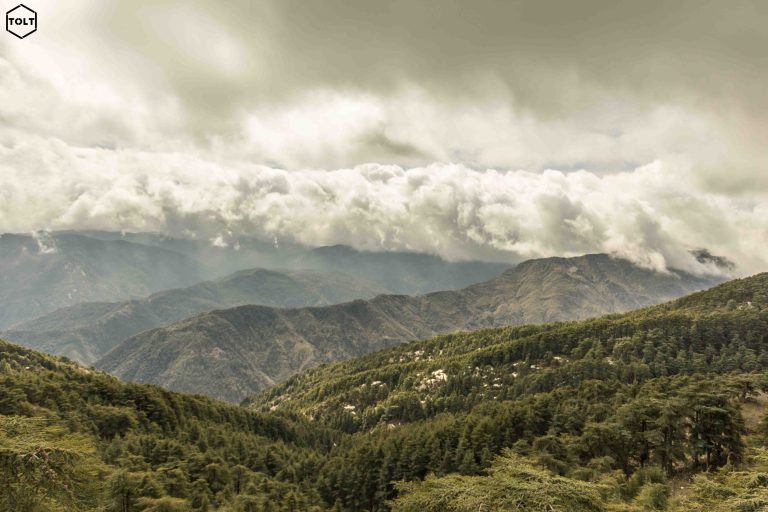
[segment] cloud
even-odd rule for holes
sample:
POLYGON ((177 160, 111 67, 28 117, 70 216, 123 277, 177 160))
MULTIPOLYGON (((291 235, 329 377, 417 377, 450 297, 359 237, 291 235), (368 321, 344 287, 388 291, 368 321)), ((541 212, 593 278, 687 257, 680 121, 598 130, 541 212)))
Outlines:
POLYGON ((768 98, 765 94, 768 4, 760 1, 708 2, 511 1, 435 2, 412 0, 373 2, 274 0, 228 2, 85 0, 62 2, 37 0, 41 29, 27 40, 0 39, 0 230, 17 231, 57 228, 152 230, 226 243, 244 234, 316 245, 343 242, 360 248, 420 250, 455 258, 505 259, 602 251, 615 252, 652 267, 717 268, 711 260, 698 261, 690 251, 704 248, 737 264, 739 272, 765 270, 768 209, 768 98))
POLYGON ((38 252, 41 254, 54 254, 60 251, 54 238, 48 232, 42 231, 34 231, 31 236, 38 245, 38 252))
POLYGON ((763 48, 768 47, 768 7, 764 2, 740 0, 728 3, 686 1, 612 2, 514 1, 442 2, 438 9, 429 1, 353 2, 334 0, 309 4, 301 0, 232 1, 225 4, 200 1, 86 0, 65 3, 39 0, 39 10, 47 24, 26 41, 0 40, 1 118, 19 133, 52 136, 77 146, 129 147, 146 150, 177 151, 192 146, 226 156, 292 169, 349 167, 373 161, 420 167, 436 162, 463 162, 474 167, 530 170, 587 168, 607 172, 627 170, 657 159, 685 156, 706 188, 738 194, 758 186, 767 190, 766 154, 768 99, 761 86, 768 80, 763 48))
POLYGON ((368 250, 408 250, 435 253, 450 259, 479 258, 497 260, 610 251, 652 268, 717 269, 710 261, 702 261, 690 252, 701 247, 737 263, 739 272, 763 271, 768 263, 762 249, 768 234, 768 207, 764 197, 730 197, 691 188, 691 170, 678 161, 657 161, 630 171, 605 175, 589 172, 476 170, 459 164, 406 168, 393 165, 369 164, 332 170, 286 170, 247 163, 223 163, 183 154, 101 149, 74 149, 61 143, 42 140, 0 150, 0 229, 7 231, 80 228, 161 232, 229 243, 242 236, 254 236, 265 240, 292 241, 310 245, 346 244, 368 250))

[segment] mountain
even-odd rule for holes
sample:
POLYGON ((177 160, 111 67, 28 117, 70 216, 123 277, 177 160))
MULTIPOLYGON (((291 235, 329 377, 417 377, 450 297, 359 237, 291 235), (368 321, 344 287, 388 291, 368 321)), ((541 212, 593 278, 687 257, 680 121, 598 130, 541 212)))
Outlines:
POLYGON ((763 510, 768 504, 768 489, 754 481, 768 466, 766 449, 768 344, 768 273, 734 281, 664 304, 627 313, 582 321, 480 330, 413 342, 363 357, 315 368, 266 391, 246 402, 254 410, 297 413, 319 425, 341 429, 352 436, 338 455, 336 471, 323 471, 320 478, 345 483, 344 474, 371 475, 354 488, 343 488, 364 503, 382 494, 398 498, 391 506, 397 511, 541 510, 628 511, 651 510, 763 510), (403 479, 413 483, 381 487, 371 482, 403 479))
POLYGON ((332 274, 309 271, 288 271, 280 272, 262 269, 251 269, 237 272, 219 280, 204 282, 185 288, 162 291, 141 299, 119 302, 86 302, 60 309, 37 318, 17 324, 1 334, 4 338, 51 354, 62 355, 81 362, 92 363, 117 345, 120 341, 144 331, 165 325, 201 312, 247 304, 260 304, 277 307, 296 307, 333 304, 360 298, 368 298, 384 292, 373 284, 342 274, 332 274))
POLYGON ((459 289, 497 276, 510 267, 508 263, 495 263, 472 261, 460 262, 450 262, 433 255, 403 252, 381 252, 359 251, 344 245, 321 247, 296 255, 291 264, 295 268, 304 268, 327 272, 343 272, 369 280, 386 289, 391 293, 413 295, 445 290, 459 289))
MULTIPOLYGON (((383 413, 389 400, 414 391, 421 402, 445 396, 446 388, 443 384, 466 379, 467 388, 459 393, 469 400, 513 400, 529 394, 574 385, 593 376, 598 379, 613 378, 637 383, 663 376, 704 371, 718 373, 741 370, 749 372, 768 365, 768 272, 748 278, 735 280, 661 304, 627 312, 584 320, 487 329, 437 336, 430 339, 412 342, 357 358, 326 365, 304 372, 249 399, 249 406, 273 410, 284 408, 310 415, 345 413, 339 404, 352 404, 357 417, 364 416, 369 410, 383 413), (470 389, 482 395, 469 397, 470 389)), ((425 408, 426 415, 439 414, 439 409, 425 408)), ((387 414, 390 420, 403 419, 387 414)))
POLYGON ((40 232, 33 235, 0 234, 0 328, 5 328, 17 322, 33 318, 60 308, 86 301, 112 301, 140 297, 164 289, 188 285, 201 280, 196 262, 181 254, 159 248, 122 241, 103 241, 76 234, 53 234, 40 232))
POLYGON ((249 400, 242 408, 198 396, 171 392, 152 385, 123 383, 108 374, 0 341, 0 480, 0 510, 119 510, 132 512, 209 510, 333 511, 467 511, 471 510, 585 512, 660 510, 695 512, 764 509, 768 503, 766 425, 768 353, 768 273, 731 282, 659 306, 583 321, 487 329, 439 336, 311 370, 249 400))
POLYGON ((161 248, 183 254, 199 263, 202 272, 209 277, 220 277, 241 269, 252 268, 307 270, 329 273, 340 273, 372 283, 389 293, 400 294, 420 294, 443 290, 459 289, 495 277, 513 264, 476 261, 447 261, 437 256, 420 253, 390 251, 384 252, 361 251, 342 245, 313 248, 296 244, 239 237, 225 243, 175 238, 155 233, 119 233, 103 231, 77 231, 78 234, 109 241, 120 240, 161 248))
POLYGON ((329 362, 358 356, 437 333, 484 327, 578 319, 623 311, 668 300, 713 285, 717 279, 697 277, 680 272, 658 273, 606 255, 588 255, 576 258, 550 258, 525 262, 493 279, 458 291, 438 292, 421 296, 383 295, 370 300, 316 308, 280 309, 256 306, 245 306, 207 313, 137 335, 122 342, 96 363, 97 367, 130 381, 156 383, 175 390, 201 393, 234 402, 305 369, 329 362))
POLYGON ((227 244, 170 237, 154 233, 124 233, 87 231, 37 232, 31 235, 4 233, 0 237, 0 329, 60 308, 88 301, 114 302, 145 296, 156 291, 190 285, 208 279, 217 279, 243 269, 262 268, 274 270, 313 270, 318 272, 343 274, 369 283, 389 293, 417 294, 439 290, 459 288, 488 279, 501 273, 510 264, 476 261, 450 262, 433 255, 404 252, 365 252, 342 246, 313 248, 295 244, 278 245, 250 238, 236 239, 227 244))
POLYGON ((155 386, 122 383, 113 377, 64 360, 0 341, 0 378, 4 384, 0 396, 0 479, 4 486, 0 496, 0 510, 18 512, 49 511, 53 512, 118 510, 129 512, 211 510, 214 503, 231 505, 217 510, 322 510, 311 503, 319 499, 285 478, 274 478, 276 468, 297 468, 326 454, 337 434, 297 417, 279 414, 261 414, 203 397, 171 393, 155 386))

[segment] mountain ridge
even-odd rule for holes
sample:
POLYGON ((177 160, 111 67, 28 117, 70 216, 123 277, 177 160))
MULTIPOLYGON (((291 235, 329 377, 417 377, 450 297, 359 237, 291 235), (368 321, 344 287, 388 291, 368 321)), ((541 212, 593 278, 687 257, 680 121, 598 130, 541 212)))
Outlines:
MULTIPOLYGON (((568 348, 551 346, 550 340, 571 338, 570 343, 575 346, 586 340, 592 346, 601 344, 600 338, 589 338, 589 333, 604 331, 621 340, 630 333, 624 327, 642 319, 644 331, 656 329, 668 319, 686 318, 692 329, 697 315, 702 314, 715 318, 719 315, 759 315, 768 313, 768 271, 745 278, 736 279, 663 303, 629 311, 584 320, 480 329, 475 331, 440 335, 427 339, 414 341, 347 361, 340 361, 312 369, 264 391, 244 402, 253 407, 273 410, 277 404, 304 414, 313 415, 326 404, 353 404, 360 415, 365 410, 354 399, 361 399, 361 382, 402 383, 407 386, 417 368, 420 376, 428 376, 435 368, 460 367, 467 357, 475 361, 469 367, 470 371, 480 361, 498 361, 493 366, 496 377, 486 380, 499 384, 493 387, 525 394, 529 389, 514 381, 545 371, 558 372, 558 368, 569 363, 568 348), (520 361, 519 353, 524 355, 525 365, 510 363, 508 359, 520 361), (501 351, 516 353, 517 357, 502 356, 501 351), (532 356, 533 348, 542 355, 538 358, 532 356), (500 368, 508 365, 511 370, 505 374, 500 368), (467 338, 462 344, 457 341, 467 338)), ((378 395, 374 401, 365 403, 365 408, 376 408, 383 400, 378 395)), ((603 348, 604 363, 609 367, 615 364, 603 348)), ((703 326, 701 336, 719 337, 717 332, 707 332, 703 326)), ((541 377, 549 389, 557 387, 551 380, 541 377)), ((427 396, 431 392, 429 387, 418 388, 427 396)), ((559 377, 568 381, 568 374, 560 371, 559 377)), ((768 336, 765 331, 755 333, 755 337, 768 336)), ((384 397, 399 390, 389 388, 384 397)), ((768 364, 767 356, 761 364, 768 364)), ((510 401, 515 396, 505 396, 510 401)))
POLYGON ((206 311, 246 304, 261 304, 283 307, 333 304, 359 297, 372 297, 384 291, 372 284, 341 274, 329 274, 311 271, 250 269, 240 271, 213 281, 205 281, 188 287, 161 291, 144 298, 121 302, 80 303, 13 326, 2 333, 3 337, 52 354, 61 355, 86 363, 92 363, 121 341, 136 334, 206 311))
POLYGON ((163 289, 189 285, 201 279, 195 262, 181 254, 161 248, 141 245, 122 240, 102 241, 75 234, 36 233, 32 235, 6 234, 0 235, 0 329, 21 321, 33 318, 60 308, 87 301, 123 300, 143 296, 163 289))
POLYGON ((587 255, 582 257, 532 260, 507 271, 497 278, 456 291, 435 292, 421 296, 380 295, 372 299, 318 308, 286 309, 277 311, 257 306, 241 306, 233 309, 213 311, 128 338, 95 363, 97 367, 127 379, 161 384, 180 391, 200 392, 235 402, 308 367, 357 356, 414 339, 425 338, 439 333, 506 325, 580 319, 627 310, 668 300, 716 284, 718 278, 702 278, 683 273, 661 274, 606 255, 587 255))
POLYGON ((218 278, 245 269, 258 267, 276 270, 296 270, 346 274, 372 283, 391 293, 421 294, 439 290, 458 289, 492 278, 520 260, 514 258, 506 263, 473 260, 461 261, 449 261, 433 254, 402 251, 367 251, 340 244, 327 246, 311 247, 300 244, 261 240, 247 237, 236 238, 214 246, 210 241, 176 238, 156 233, 127 233, 84 231, 85 236, 111 241, 122 240, 149 246, 154 246, 186 255, 198 262, 207 279, 218 278))

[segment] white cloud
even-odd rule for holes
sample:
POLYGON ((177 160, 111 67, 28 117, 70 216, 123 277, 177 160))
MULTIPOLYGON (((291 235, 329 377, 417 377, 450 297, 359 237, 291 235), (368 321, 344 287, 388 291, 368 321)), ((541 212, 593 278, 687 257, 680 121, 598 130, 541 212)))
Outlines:
POLYGON ((704 247, 737 262, 743 272, 765 270, 768 214, 764 77, 762 7, 742 12, 725 5, 697 6, 656 2, 604 9, 601 3, 497 2, 445 6, 437 23, 430 2, 355 3, 330 1, 314 8, 301 1, 207 3, 203 2, 89 0, 61 2, 38 0, 41 30, 23 41, 0 38, 0 231, 27 231, 49 228, 93 228, 161 231, 224 243, 241 235, 318 244, 344 243, 367 249, 406 249, 433 252, 450 258, 565 255, 602 251, 617 252, 649 266, 695 267, 688 249, 704 247))
POLYGON ((58 253, 59 249, 54 238, 48 232, 42 231, 32 231, 32 237, 38 245, 38 252, 41 254, 53 254, 58 253))
POLYGON ((286 170, 244 163, 220 163, 194 155, 99 149, 77 149, 55 141, 40 139, 0 150, 0 229, 6 231, 75 228, 160 231, 179 236, 193 236, 223 244, 239 236, 256 236, 266 240, 290 240, 310 245, 348 244, 361 249, 425 251, 453 259, 470 258, 496 259, 580 254, 587 252, 614 252, 647 266, 702 269, 688 251, 702 247, 737 262, 740 273, 764 270, 768 263, 762 249, 768 236, 768 218, 765 196, 731 197, 697 189, 690 169, 683 162, 659 161, 625 172, 604 175, 588 172, 475 170, 463 165, 434 165, 406 169, 392 165, 370 164, 332 170, 286 170))

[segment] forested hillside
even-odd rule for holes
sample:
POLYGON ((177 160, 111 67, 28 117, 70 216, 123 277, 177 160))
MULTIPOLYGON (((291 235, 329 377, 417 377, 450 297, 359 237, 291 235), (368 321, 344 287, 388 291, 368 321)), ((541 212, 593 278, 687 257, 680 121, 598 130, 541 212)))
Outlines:
POLYGON ((358 359, 318 368, 252 399, 246 409, 200 397, 169 392, 151 385, 125 384, 108 375, 7 343, 0 344, 0 473, 3 487, 0 510, 62 510, 169 511, 204 510, 240 511, 319 510, 558 510, 761 510, 768 505, 768 457, 760 447, 765 440, 764 399, 768 363, 768 273, 733 282, 664 305, 589 321, 477 331, 416 342, 358 359))
POLYGON ((392 349, 304 372, 256 397, 254 403, 265 402, 274 407, 284 406, 307 413, 328 409, 333 402, 348 402, 360 409, 374 410, 401 393, 418 395, 421 399, 447 397, 456 394, 456 386, 463 382, 462 401, 512 398, 575 384, 593 378, 619 380, 632 384, 657 377, 708 371, 723 373, 742 370, 750 373, 768 364, 768 348, 761 345, 768 335, 768 276, 767 272, 750 278, 731 281, 671 302, 618 315, 611 315, 579 322, 565 322, 463 332, 404 344, 392 349), (382 388, 377 394, 359 389, 382 388), (471 396, 472 392, 482 392, 480 396, 471 396))
POLYGON ((438 292, 420 296, 382 295, 372 299, 324 307, 288 309, 246 306, 207 313, 139 334, 122 342, 97 362, 96 366, 127 380, 154 383, 179 391, 194 392, 235 402, 306 369, 325 363, 356 357, 407 341, 465 329, 579 319, 632 309, 669 300, 720 282, 718 277, 701 277, 679 272, 662 273, 639 267, 626 260, 597 254, 571 258, 550 258, 527 261, 493 279, 460 290, 438 292))
MULTIPOLYGON (((317 422, 352 434, 346 451, 331 456, 337 460, 326 478, 339 482, 353 468, 369 468, 347 494, 360 500, 351 509, 393 494, 393 486, 383 481, 418 480, 430 474, 476 474, 485 470, 506 447, 556 475, 601 485, 593 503, 582 510, 604 510, 610 501, 616 507, 652 501, 665 504, 674 479, 729 464, 737 466, 754 455, 745 451, 742 406, 765 387, 764 372, 768 366, 768 273, 732 282, 665 305, 589 321, 478 331, 412 343, 351 361, 325 366, 295 377, 252 400, 251 407, 264 410, 301 412, 317 422)), ((397 502, 406 511, 428 506, 441 511, 438 498, 445 482, 432 482, 427 488, 407 486, 416 497, 397 502)), ((491 510, 518 510, 510 504, 484 503, 491 510)), ((579 510, 561 502, 550 502, 554 510, 579 510)), ((471 481, 469 493, 477 497, 485 493, 471 481)), ((478 500, 454 510, 477 510, 478 500)), ((701 493, 706 493, 707 482, 698 481, 701 493)), ((512 476, 517 484, 526 486, 524 478, 512 476)))
POLYGON ((7 512, 106 510, 123 512, 142 511, 233 510, 311 510, 322 501, 312 488, 303 483, 321 462, 318 454, 326 453, 338 435, 296 416, 257 413, 202 397, 172 393, 153 386, 122 383, 115 378, 68 361, 48 356, 0 341, 0 511, 7 512))

